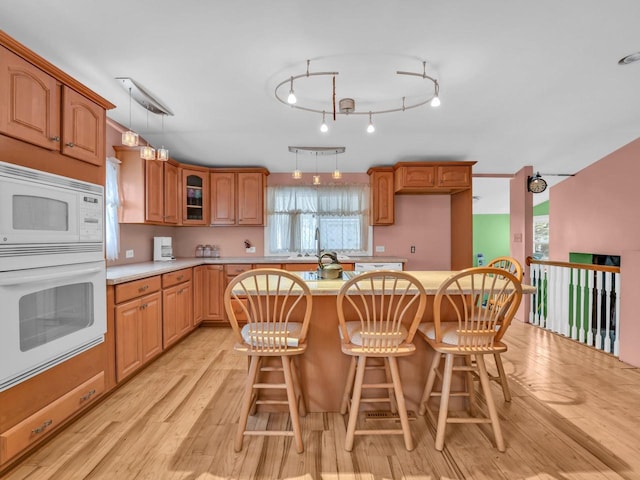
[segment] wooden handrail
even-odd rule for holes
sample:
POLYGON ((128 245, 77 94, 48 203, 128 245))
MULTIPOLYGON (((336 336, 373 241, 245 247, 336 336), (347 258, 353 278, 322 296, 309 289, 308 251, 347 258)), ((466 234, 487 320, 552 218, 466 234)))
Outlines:
POLYGON ((620 267, 577 263, 565 262, 553 261, 537 260, 530 256, 526 257, 526 263, 529 267, 532 264, 536 264, 552 266, 556 266, 573 268, 577 268, 587 270, 600 271, 605 272, 620 273, 620 267))

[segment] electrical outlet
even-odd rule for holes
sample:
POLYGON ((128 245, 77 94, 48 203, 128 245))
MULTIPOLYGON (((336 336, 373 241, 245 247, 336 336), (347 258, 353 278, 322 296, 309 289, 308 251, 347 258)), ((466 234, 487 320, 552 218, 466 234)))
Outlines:
POLYGON ((377 251, 375 252, 385 252, 385 246, 376 246, 375 250, 377 251))
POLYGON ((126 250, 125 255, 126 258, 133 258, 134 256, 134 250, 132 249, 128 250, 126 250))
POLYGON ((250 247, 245 249, 246 253, 255 253, 256 251, 256 247, 254 246, 250 247))
POLYGON ((415 253, 416 251, 416 250, 415 246, 411 246, 410 249, 410 253, 415 253))

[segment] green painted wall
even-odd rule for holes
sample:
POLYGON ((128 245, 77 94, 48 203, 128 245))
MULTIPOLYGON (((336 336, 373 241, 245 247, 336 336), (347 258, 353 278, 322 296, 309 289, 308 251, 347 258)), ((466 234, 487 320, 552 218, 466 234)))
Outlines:
POLYGON ((483 253, 485 264, 489 261, 497 257, 510 255, 510 214, 479 214, 473 216, 473 243, 474 265, 477 266, 477 253, 483 253))
POLYGON ((548 200, 546 201, 541 203, 533 207, 533 215, 535 216, 544 215, 548 215, 549 213, 549 202, 548 200))

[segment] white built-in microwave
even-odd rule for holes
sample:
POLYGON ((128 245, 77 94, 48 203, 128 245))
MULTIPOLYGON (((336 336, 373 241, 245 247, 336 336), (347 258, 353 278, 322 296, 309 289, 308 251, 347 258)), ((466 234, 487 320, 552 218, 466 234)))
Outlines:
POLYGON ((11 164, 0 162, 0 271, 98 261, 104 259, 104 194, 102 186, 11 164))

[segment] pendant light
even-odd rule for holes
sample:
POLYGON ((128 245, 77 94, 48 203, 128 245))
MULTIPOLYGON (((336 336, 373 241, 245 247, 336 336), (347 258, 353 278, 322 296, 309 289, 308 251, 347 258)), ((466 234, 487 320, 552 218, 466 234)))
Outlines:
POLYGON ((318 152, 315 152, 316 158, 316 163, 315 174, 313 177, 313 185, 320 185, 320 177, 318 174, 318 162, 317 158, 318 152))
MULTIPOLYGON (((157 156, 157 160, 163 161, 167 161, 169 158, 169 151, 167 150, 163 144, 161 148, 157 150, 156 154, 157 156)), ((165 114, 163 114, 162 117, 162 135, 164 138, 164 120, 165 114)))
POLYGON ((367 132, 371 134, 371 133, 375 132, 375 128, 372 122, 372 114, 373 113, 369 112, 369 124, 367 128, 367 132))
MULTIPOLYGON (((156 156, 156 153, 155 149, 150 146, 148 142, 147 141, 145 146, 141 147, 140 151, 140 155, 141 159, 148 160, 155 160, 156 156)), ((149 112, 147 109, 147 129, 148 131, 149 124, 148 120, 149 116, 148 114, 149 112)))
POLYGON ((320 129, 321 132, 324 133, 328 132, 328 127, 325 120, 325 111, 323 111, 322 122, 320 129))
POLYGON ((131 110, 132 90, 133 89, 129 88, 129 130, 122 134, 122 144, 128 146, 133 147, 138 145, 138 134, 131 130, 131 110))
POLYGON ((335 179, 340 179, 342 178, 342 174, 338 168, 338 154, 336 150, 335 157, 335 168, 333 172, 332 173, 332 178, 335 179))
POLYGON ((298 179, 298 180, 302 178, 302 173, 300 169, 299 171, 298 164, 298 154, 297 149, 295 153, 296 155, 295 165, 295 169, 292 173, 292 178, 294 179, 298 179))

